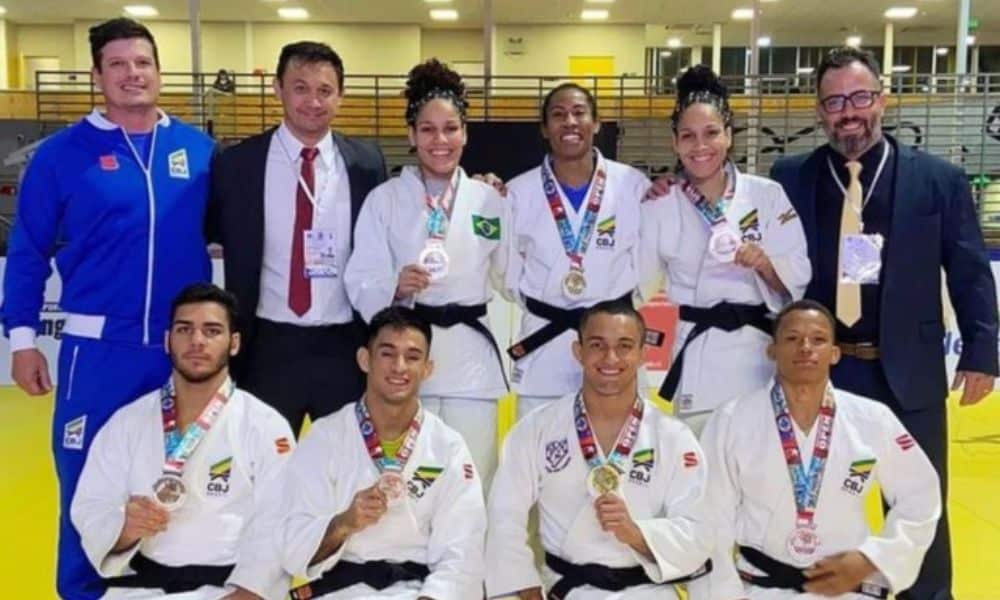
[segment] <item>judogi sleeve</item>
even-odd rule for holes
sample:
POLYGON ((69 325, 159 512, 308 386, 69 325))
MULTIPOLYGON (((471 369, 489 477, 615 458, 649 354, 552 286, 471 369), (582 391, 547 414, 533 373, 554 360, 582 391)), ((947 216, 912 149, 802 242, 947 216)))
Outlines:
POLYGON ((741 502, 738 467, 729 441, 732 423, 731 405, 727 405, 713 413, 702 433, 701 440, 707 458, 708 481, 705 505, 712 524, 711 535, 713 569, 711 573, 690 583, 688 588, 690 600, 731 600, 747 597, 734 562, 734 550, 736 530, 736 515, 741 502))
POLYGON ((671 436, 668 444, 661 443, 660 447, 670 466, 668 491, 664 500, 664 517, 638 520, 637 524, 656 561, 649 561, 647 557, 630 548, 651 580, 657 583, 691 574, 700 568, 709 556, 711 546, 708 540, 710 530, 704 510, 705 493, 707 481, 707 469, 703 452, 694 435, 686 426, 671 436))
POLYGON ((16 217, 9 241, 3 287, 2 320, 10 339, 11 351, 33 348, 42 307, 45 284, 52 271, 49 259, 53 252, 65 208, 66 194, 60 187, 61 180, 55 173, 58 166, 52 144, 42 144, 29 163, 19 187, 16 217))
POLYGON ((514 593, 520 590, 542 587, 542 581, 536 568, 533 553, 528 544, 528 514, 538 499, 539 489, 539 471, 535 458, 538 446, 533 418, 529 417, 516 424, 506 437, 500 461, 493 480, 488 502, 489 522, 486 550, 487 568, 486 588, 488 597, 492 598, 514 593))
POLYGON ((507 275, 508 265, 512 262, 511 251, 513 232, 513 219, 510 203, 501 197, 500 201, 502 206, 500 218, 501 223, 500 232, 500 243, 493 251, 490 261, 490 280, 492 287, 508 300, 513 300, 513 296, 507 284, 507 275))
POLYGON ((352 306, 368 321, 380 310, 392 304, 397 286, 399 273, 394 266, 392 254, 388 245, 389 229, 383 211, 392 199, 390 193, 386 190, 387 184, 371 191, 363 204, 355 226, 354 238, 359 243, 350 256, 344 274, 344 284, 352 306))
POLYGON ((639 289, 642 299, 646 302, 664 289, 668 261, 677 255, 680 238, 680 215, 677 209, 678 204, 672 194, 651 199, 644 199, 640 206, 640 229, 638 257, 639 289))
POLYGON ((439 600, 464 600, 481 597, 486 570, 484 560, 484 542, 487 526, 487 520, 481 481, 475 470, 471 456, 464 443, 455 443, 450 460, 442 475, 445 488, 440 491, 440 499, 434 508, 428 545, 428 565, 430 573, 424 582, 419 595, 439 600))
POLYGON ((278 555, 275 532, 284 508, 281 502, 281 475, 289 460, 294 443, 294 437, 287 421, 275 411, 269 410, 254 416, 253 428, 244 436, 245 451, 250 458, 253 477, 253 511, 241 537, 237 564, 227 581, 227 585, 242 587, 264 598, 280 599, 286 597, 291 579, 282 568, 278 555))
POLYGON ((877 478, 881 486, 884 499, 890 508, 880 535, 872 535, 858 548, 887 579, 893 592, 898 592, 911 586, 916 579, 925 554, 935 535, 936 525, 941 513, 941 500, 938 476, 926 455, 892 412, 884 405, 873 405, 876 413, 868 427, 881 429, 873 432, 869 439, 882 441, 882 450, 877 467, 877 478))
POLYGON ((296 576, 303 575, 310 580, 315 579, 334 566, 343 553, 346 543, 327 559, 314 565, 309 565, 324 537, 329 523, 337 513, 335 481, 330 469, 333 462, 345 459, 336 453, 336 449, 333 438, 335 433, 314 426, 294 452, 286 468, 282 486, 284 501, 282 505, 285 515, 278 528, 277 538, 282 567, 289 573, 296 576))
POLYGON ((761 276, 754 271, 757 287, 770 310, 777 312, 789 301, 801 299, 812 275, 805 236, 800 219, 780 185, 769 182, 767 186, 759 192, 768 195, 764 201, 766 212, 762 210, 762 248, 770 260, 778 277, 788 291, 788 297, 768 286, 761 276))
POLYGON ((102 577, 111 577, 121 574, 141 545, 141 541, 123 552, 111 553, 125 525, 125 508, 129 498, 128 481, 127 476, 135 449, 131 447, 130 431, 134 429, 135 423, 129 423, 128 412, 120 410, 98 432, 89 450, 70 509, 71 520, 80 534, 82 547, 91 563, 102 577))
POLYGON ((525 268, 524 259, 519 248, 517 236, 517 215, 514 207, 518 201, 517 192, 510 187, 505 201, 509 217, 507 228, 507 256, 504 280, 505 296, 509 298, 514 302, 520 302, 520 283, 525 268))

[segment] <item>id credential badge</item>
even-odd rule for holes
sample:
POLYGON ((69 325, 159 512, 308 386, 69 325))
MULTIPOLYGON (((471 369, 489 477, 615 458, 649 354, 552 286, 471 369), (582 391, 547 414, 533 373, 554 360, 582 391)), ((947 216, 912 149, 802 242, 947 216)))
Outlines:
POLYGON ((848 234, 841 238, 839 283, 878 284, 882 264, 881 254, 885 239, 879 234, 848 234))
POLYGON ((336 261, 336 252, 333 231, 310 229, 303 232, 304 238, 304 260, 305 276, 309 278, 338 277, 338 269, 336 261))

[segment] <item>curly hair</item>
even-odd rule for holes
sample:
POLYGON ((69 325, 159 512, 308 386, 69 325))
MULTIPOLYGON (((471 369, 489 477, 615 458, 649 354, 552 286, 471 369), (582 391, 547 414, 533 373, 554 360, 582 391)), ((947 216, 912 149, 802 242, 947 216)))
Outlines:
POLYGON ((677 81, 677 100, 671 118, 672 128, 676 133, 682 113, 693 104, 702 103, 714 106, 720 114, 726 127, 732 127, 733 119, 733 113, 729 103, 729 91, 719 78, 709 67, 702 65, 696 65, 686 70, 677 81))
POLYGON ((413 126, 422 107, 431 100, 438 98, 449 100, 453 103, 458 111, 464 123, 466 119, 468 104, 465 85, 458 73, 436 59, 432 58, 412 68, 409 73, 404 94, 407 100, 407 104, 405 117, 408 124, 413 126))

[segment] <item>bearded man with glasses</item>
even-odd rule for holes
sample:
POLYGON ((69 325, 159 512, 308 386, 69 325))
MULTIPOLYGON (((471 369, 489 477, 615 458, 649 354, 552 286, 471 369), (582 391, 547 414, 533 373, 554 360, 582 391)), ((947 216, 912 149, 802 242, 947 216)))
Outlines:
MULTIPOLYGON (((776 161, 770 175, 781 183, 802 221, 814 275, 804 297, 819 301, 837 315, 837 338, 843 358, 832 370, 832 381, 837 388, 881 401, 891 408, 933 463, 940 476, 942 497, 946 498, 947 468, 946 378, 943 343, 944 329, 940 288, 943 267, 962 340, 962 349, 952 389, 962 389, 961 406, 978 403, 991 391, 998 371, 997 342, 998 324, 995 286, 967 175, 961 168, 902 144, 881 131, 885 102, 878 64, 871 53, 850 47, 832 50, 817 69, 817 115, 829 142, 813 152, 776 161)), ((916 584, 896 597, 902 600, 950 600, 952 576, 947 515, 944 511, 916 584)))

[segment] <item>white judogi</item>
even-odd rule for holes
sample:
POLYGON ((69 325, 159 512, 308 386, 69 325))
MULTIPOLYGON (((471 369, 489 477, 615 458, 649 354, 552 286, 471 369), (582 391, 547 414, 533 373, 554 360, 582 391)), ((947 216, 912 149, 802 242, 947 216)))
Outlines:
MULTIPOLYGON (((647 402, 621 491, 633 519, 637 523, 657 561, 650 561, 601 528, 585 481, 590 468, 583 457, 574 424, 575 392, 538 409, 517 423, 506 438, 503 454, 491 491, 489 503, 490 527, 487 542, 487 596, 492 598, 543 585, 548 590, 560 577, 546 566, 540 578, 528 542, 528 513, 534 505, 538 505, 541 542, 544 550, 574 564, 596 563, 615 568, 641 566, 653 581, 671 580, 695 572, 709 556, 709 530, 701 511, 707 479, 705 464, 698 442, 687 427, 647 402)), ((616 593, 585 586, 568 593, 567 600, 660 599, 673 596, 672 587, 641 585, 616 593)))
MULTIPOLYGON (((898 592, 915 582, 925 552, 933 538, 941 507, 938 478, 929 460, 891 411, 882 404, 835 389, 835 414, 830 448, 815 515, 821 557, 850 550, 859 550, 881 571, 870 580, 898 592), (871 479, 878 482, 889 509, 881 535, 873 535, 866 522, 864 495, 871 479)), ((701 436, 709 463, 708 509, 715 522, 714 571, 707 577, 691 583, 691 600, 772 599, 791 598, 820 600, 820 596, 779 589, 758 587, 742 583, 728 551, 736 544, 754 547, 780 562, 800 566, 787 548, 787 539, 795 528, 796 512, 792 488, 771 405, 769 386, 717 409, 701 436)), ((810 465, 817 428, 813 426, 808 435, 793 425, 804 466, 810 465)), ((756 574, 761 573, 739 557, 738 568, 756 574)), ((837 598, 862 600, 868 597, 853 592, 837 598)))
MULTIPOLYGON (((646 299, 662 290, 661 279, 665 271, 668 280, 666 291, 670 303, 707 308, 724 301, 745 304, 765 304, 770 311, 777 312, 788 302, 802 297, 811 275, 805 236, 799 219, 780 185, 770 179, 737 172, 735 186, 726 214, 728 223, 739 230, 743 241, 759 244, 771 261, 778 276, 789 292, 788 296, 775 292, 753 269, 717 261, 707 251, 710 234, 709 224, 676 184, 667 195, 643 202, 641 208, 641 268, 642 286, 646 299)), ((731 332, 711 328, 693 340, 686 350, 682 374, 673 402, 675 413, 683 418, 696 413, 710 411, 731 399, 751 392, 766 384, 773 375, 773 366, 764 353, 770 337, 754 327, 746 326, 731 332)), ((675 358, 693 327, 694 323, 678 321, 673 353, 675 358)))
POLYGON ((333 517, 347 510, 356 493, 375 484, 379 474, 368 453, 356 417, 354 402, 337 412, 316 421, 290 463, 285 483, 285 516, 278 533, 285 570, 315 580, 341 560, 357 563, 378 560, 397 562, 411 561, 427 565, 431 574, 423 581, 399 582, 379 592, 361 583, 324 596, 329 598, 414 600, 423 595, 439 600, 466 600, 480 597, 485 571, 483 553, 486 517, 480 482, 463 439, 433 414, 425 412, 422 428, 403 474, 409 491, 405 502, 394 506, 375 524, 348 538, 338 551, 325 560, 309 568, 308 564, 315 554, 333 517))
MULTIPOLYGON (((131 495, 153 496, 152 485, 162 474, 164 463, 164 441, 159 390, 149 393, 118 410, 94 439, 71 506, 71 519, 80 533, 83 547, 89 559, 104 578, 131 573, 127 566, 137 551, 162 565, 236 565, 226 584, 238 585, 266 598, 284 598, 290 581, 281 568, 271 535, 275 524, 270 509, 277 505, 280 475, 295 443, 288 422, 275 410, 243 390, 236 389, 214 425, 186 463, 183 477, 188 493, 185 503, 171 514, 166 531, 145 539, 126 552, 111 554, 125 521, 125 505, 131 495)), ((162 590, 112 588, 105 598, 164 598, 162 590)), ((166 596, 194 600, 218 599, 233 589, 205 586, 193 592, 166 596)))
MULTIPOLYGON (((428 238, 427 221, 430 213, 425 200, 425 189, 418 167, 406 166, 399 177, 392 178, 371 191, 362 207, 355 230, 356 246, 345 271, 345 284, 352 303, 367 322, 378 311, 392 304, 400 272, 405 265, 416 264, 428 238)), ((496 399, 508 393, 498 357, 493 345, 481 334, 463 323, 447 328, 434 326, 431 356, 435 363, 433 374, 421 386, 421 396, 427 408, 437 414, 463 435, 483 476, 489 479, 496 465, 496 399)), ((509 253, 510 205, 489 185, 467 177, 462 169, 458 168, 456 193, 444 245, 450 259, 448 275, 404 303, 411 306, 416 302, 432 306, 455 304, 470 306, 488 303, 493 298, 492 289, 504 291, 504 277, 509 253)), ((479 320, 489 328, 488 317, 479 320)))
MULTIPOLYGON (((562 290, 562 281, 571 268, 543 189, 540 166, 518 176, 509 183, 507 200, 513 211, 513 250, 507 273, 507 285, 512 297, 519 299, 523 311, 520 331, 515 340, 521 340, 548 323, 524 309, 523 297, 530 297, 556 307, 569 308, 584 307, 632 293, 638 284, 639 204, 650 185, 649 179, 639 171, 627 165, 606 159, 595 149, 599 166, 603 165, 607 173, 606 187, 591 242, 584 255, 583 263, 587 286, 583 294, 575 300, 567 299, 562 290)), ((571 329, 516 362, 512 374, 512 382, 520 397, 543 396, 556 397, 575 392, 582 383, 581 369, 571 354, 571 344, 577 334, 571 329)), ((561 187, 556 186, 574 233, 578 233, 581 220, 586 211, 586 199, 578 212, 567 199, 561 187)))

